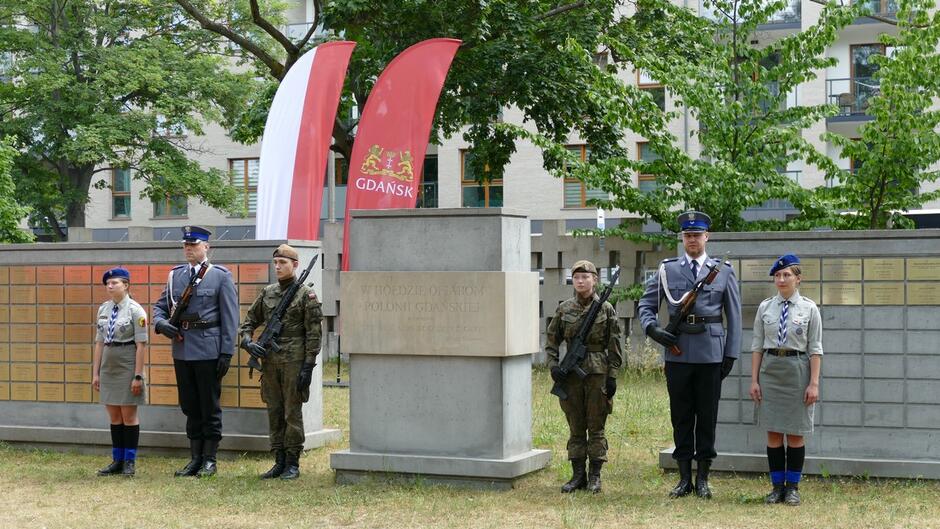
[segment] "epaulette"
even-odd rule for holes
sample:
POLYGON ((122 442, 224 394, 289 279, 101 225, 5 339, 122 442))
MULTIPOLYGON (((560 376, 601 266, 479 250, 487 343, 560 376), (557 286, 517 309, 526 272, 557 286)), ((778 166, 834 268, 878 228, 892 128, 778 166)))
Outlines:
POLYGON ((760 304, 764 304, 762 303, 768 302, 776 297, 777 296, 772 296, 763 300, 760 304))
POLYGON ((801 294, 801 298, 810 302, 814 304, 814 305, 818 305, 815 301, 808 297, 801 294))
POLYGON ((215 268, 219 269, 224 272, 227 273, 231 274, 231 273, 228 269, 221 265, 213 264, 213 268, 215 268))
POLYGON ((174 267, 171 269, 174 270, 180 269, 182 268, 190 266, 187 264, 182 264, 174 267))
POLYGON ((680 258, 677 257, 672 257, 674 258, 668 258, 663 260, 662 263, 664 263, 676 261, 680 258))

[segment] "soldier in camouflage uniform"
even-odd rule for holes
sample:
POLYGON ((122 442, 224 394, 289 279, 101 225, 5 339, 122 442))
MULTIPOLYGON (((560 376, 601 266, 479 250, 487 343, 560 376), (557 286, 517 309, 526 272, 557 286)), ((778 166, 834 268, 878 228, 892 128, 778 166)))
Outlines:
POLYGON ((601 466, 607 459, 608 444, 605 435, 605 425, 617 387, 616 378, 622 363, 621 332, 615 309, 610 303, 605 302, 592 327, 585 344, 587 353, 580 366, 588 375, 584 380, 574 375, 564 378, 559 369, 559 344, 570 341, 576 334, 592 302, 598 298, 595 288, 598 280, 596 267, 588 260, 580 260, 572 267, 572 278, 576 295, 560 304, 546 331, 546 351, 553 380, 563 383, 569 399, 559 401, 568 421, 570 434, 567 448, 574 475, 561 489, 564 494, 586 488, 594 493, 601 492, 601 466), (586 475, 585 457, 590 459, 590 468, 586 475))
POLYGON ((279 352, 267 351, 251 339, 254 331, 267 322, 282 298, 282 294, 297 280, 295 274, 299 264, 297 251, 283 243, 272 255, 278 282, 264 287, 250 307, 239 330, 241 347, 262 362, 261 394, 268 410, 271 449, 275 457, 275 465, 259 477, 263 479, 281 478, 287 480, 299 477, 299 458, 305 438, 302 416, 302 403, 308 400, 312 374, 320 348, 322 310, 314 291, 306 285, 301 285, 283 318, 283 329, 278 340, 279 352))

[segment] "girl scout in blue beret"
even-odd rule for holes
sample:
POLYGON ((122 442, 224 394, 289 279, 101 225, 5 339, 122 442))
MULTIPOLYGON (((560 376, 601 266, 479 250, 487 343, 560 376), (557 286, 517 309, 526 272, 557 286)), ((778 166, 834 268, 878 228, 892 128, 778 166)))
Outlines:
POLYGON ((818 399, 822 350, 822 326, 819 310, 813 301, 800 295, 798 289, 801 279, 800 261, 796 255, 788 254, 777 259, 770 271, 779 294, 760 303, 754 322, 752 347, 753 355, 750 395, 755 403, 756 422, 767 431, 767 454, 773 490, 765 498, 765 503, 784 503, 788 505, 799 505, 801 501, 798 489, 805 456, 804 434, 812 433, 815 404, 818 399))
POLYGON ((105 405, 110 418, 112 445, 112 463, 96 472, 100 476, 120 474, 132 477, 135 473, 136 455, 140 430, 137 406, 146 402, 143 374, 145 345, 148 339, 146 311, 128 295, 130 275, 125 268, 115 268, 105 272, 102 280, 111 299, 99 307, 96 323, 97 330, 93 361, 93 388, 100 393, 100 402, 105 405))

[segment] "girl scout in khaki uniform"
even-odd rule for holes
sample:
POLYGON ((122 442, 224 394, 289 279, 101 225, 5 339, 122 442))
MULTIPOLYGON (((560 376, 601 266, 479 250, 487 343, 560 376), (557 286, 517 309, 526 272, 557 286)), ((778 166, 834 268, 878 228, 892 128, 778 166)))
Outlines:
POLYGON ((798 256, 787 254, 776 260, 770 272, 778 291, 776 296, 766 299, 760 304, 754 321, 752 346, 753 356, 750 395, 756 404, 755 408, 756 422, 768 431, 767 453, 773 490, 765 499, 766 503, 785 503, 789 505, 799 505, 801 500, 798 490, 805 455, 804 434, 812 433, 815 404, 817 400, 822 354, 822 327, 820 313, 815 303, 799 294, 798 288, 801 278, 798 256), (786 450, 784 446, 784 434, 786 438, 786 450))
POLYGON ((111 299, 99 307, 96 323, 97 330, 93 364, 93 389, 100 392, 100 402, 105 405, 110 418, 112 445, 112 463, 98 471, 99 476, 119 474, 130 476, 135 475, 135 463, 140 429, 137 406, 146 403, 146 397, 143 376, 144 350, 148 337, 146 313, 142 307, 127 294, 131 274, 124 268, 114 268, 104 273, 103 280, 111 299))

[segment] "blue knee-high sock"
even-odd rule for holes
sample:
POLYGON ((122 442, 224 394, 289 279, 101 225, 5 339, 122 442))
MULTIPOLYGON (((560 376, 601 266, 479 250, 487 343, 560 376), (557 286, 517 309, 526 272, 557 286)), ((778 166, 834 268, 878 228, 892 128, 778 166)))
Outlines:
POLYGON ((140 427, 139 425, 128 425, 124 427, 124 459, 128 461, 135 461, 138 447, 140 427))
POLYGON ((797 447, 788 447, 787 446, 786 482, 792 485, 796 485, 800 482, 805 456, 805 446, 797 447))
POLYGON ((768 459, 770 477, 773 485, 781 485, 785 483, 786 452, 783 446, 773 448, 768 446, 766 450, 768 459))
POLYGON ((124 432, 125 426, 122 424, 111 424, 110 428, 112 444, 112 459, 117 462, 123 461, 125 459, 124 454, 124 432))

